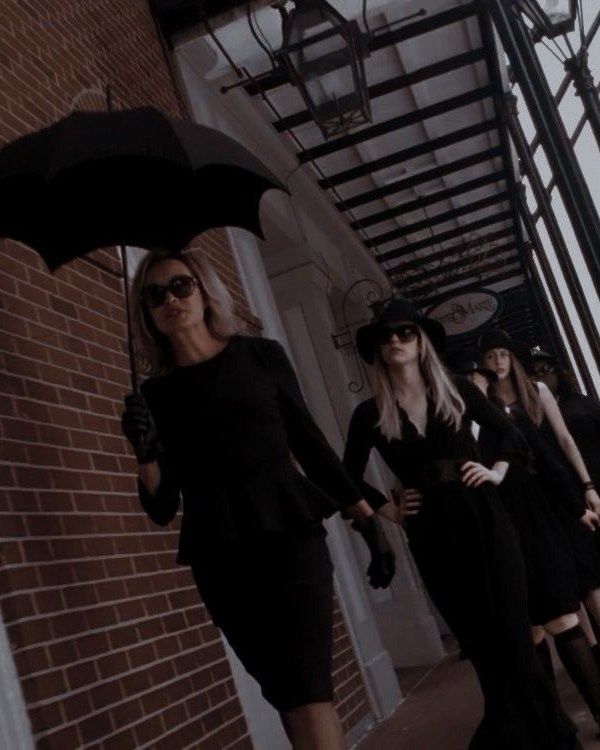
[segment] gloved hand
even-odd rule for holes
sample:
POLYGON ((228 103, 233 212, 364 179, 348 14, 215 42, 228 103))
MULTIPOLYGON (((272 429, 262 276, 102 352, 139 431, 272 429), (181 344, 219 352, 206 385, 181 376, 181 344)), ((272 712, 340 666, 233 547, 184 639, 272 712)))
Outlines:
POLYGON ((390 584, 395 573, 395 555, 390 546, 379 520, 375 514, 366 519, 352 521, 352 528, 361 534, 371 553, 371 561, 367 569, 367 574, 371 588, 387 588, 390 584))
POLYGON ((159 444, 157 432, 152 416, 145 400, 139 391, 128 395, 124 398, 125 408, 121 422, 122 430, 132 446, 139 464, 146 464, 156 460, 159 450, 159 444))

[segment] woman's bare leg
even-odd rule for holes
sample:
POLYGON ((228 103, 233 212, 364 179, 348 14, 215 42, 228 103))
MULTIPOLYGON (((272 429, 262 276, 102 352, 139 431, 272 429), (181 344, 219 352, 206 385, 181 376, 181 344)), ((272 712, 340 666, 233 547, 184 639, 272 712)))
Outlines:
POLYGON ((309 704, 295 708, 281 714, 283 725, 294 750, 344 750, 345 746, 343 730, 338 716, 332 703, 320 702, 309 704))
POLYGON ((596 636, 596 640, 600 641, 599 635, 600 633, 600 589, 596 589, 587 593, 584 600, 585 609, 589 617, 591 626, 596 636))

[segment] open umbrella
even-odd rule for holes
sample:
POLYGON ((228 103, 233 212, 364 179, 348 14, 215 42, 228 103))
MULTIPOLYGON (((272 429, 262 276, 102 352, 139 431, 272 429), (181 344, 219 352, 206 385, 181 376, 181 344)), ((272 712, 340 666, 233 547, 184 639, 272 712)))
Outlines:
MULTIPOLYGON (((167 117, 152 107, 109 112, 78 111, 49 127, 17 139, 0 150, 0 236, 20 241, 36 250, 52 272, 64 263, 97 248, 118 245, 122 247, 124 264, 127 258, 123 246, 164 247, 175 253, 187 245, 199 233, 210 228, 233 226, 244 228, 262 237, 259 216, 259 203, 264 192, 270 188, 287 189, 246 147, 218 131, 201 125, 167 117)), ((134 387, 137 383, 128 310, 130 354, 134 387)))

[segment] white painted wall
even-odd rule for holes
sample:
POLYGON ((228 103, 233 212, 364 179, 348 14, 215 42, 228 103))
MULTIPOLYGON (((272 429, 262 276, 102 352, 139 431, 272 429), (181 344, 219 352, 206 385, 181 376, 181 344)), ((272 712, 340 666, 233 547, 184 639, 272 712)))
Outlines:
POLYGON ((20 681, 15 666, 5 626, 0 614, 0 749, 5 750, 34 750, 34 745, 30 723, 21 689, 20 681))

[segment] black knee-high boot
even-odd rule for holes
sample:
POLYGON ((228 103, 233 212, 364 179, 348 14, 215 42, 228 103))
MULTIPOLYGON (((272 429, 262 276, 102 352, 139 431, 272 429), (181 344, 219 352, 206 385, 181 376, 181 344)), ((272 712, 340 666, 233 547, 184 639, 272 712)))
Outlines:
POLYGON ((584 699, 597 722, 600 718, 600 675, 588 640, 581 626, 577 625, 555 636, 555 645, 560 658, 566 670, 584 699))
POLYGON ((555 683, 555 677, 550 650, 547 639, 545 638, 535 646, 536 651, 544 669, 550 679, 555 683))

